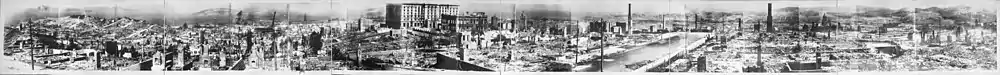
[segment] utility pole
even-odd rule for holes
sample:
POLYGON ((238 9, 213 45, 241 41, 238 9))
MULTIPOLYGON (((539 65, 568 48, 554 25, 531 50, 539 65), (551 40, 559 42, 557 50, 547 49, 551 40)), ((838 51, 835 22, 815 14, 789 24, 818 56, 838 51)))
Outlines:
MULTIPOLYGON (((30 62, 33 71, 34 69, 35 71, 35 67, 34 64, 36 63, 35 58, 36 57, 34 57, 36 53, 35 54, 35 50, 29 50, 29 54, 32 55, 28 57, 31 57, 31 64, 30 62)), ((35 40, 36 44, 40 42, 37 42, 40 40, 35 40)), ((43 44, 43 48, 46 48, 44 46, 43 44)))
MULTIPOLYGON (((271 21, 270 30, 271 36, 270 43, 272 48, 271 50, 267 50, 267 52, 273 53, 277 51, 275 50, 278 50, 278 46, 277 42, 278 34, 275 32, 277 31, 276 26, 276 17, 277 13, 276 11, 272 11, 271 21)), ((279 64, 276 62, 270 62, 272 66, 276 66, 279 64)), ((274 58, 268 58, 268 60, 273 61, 274 61, 274 58)), ((270 54, 273 56, 276 54, 270 54)))
POLYGON ((354 62, 359 63, 356 65, 360 66, 364 66, 362 65, 361 64, 361 60, 362 60, 360 52, 361 53, 362 52, 361 45, 361 43, 357 43, 357 48, 359 49, 355 49, 358 51, 355 52, 356 56, 356 61, 354 62))
MULTIPOLYGON (((574 65, 580 61, 578 61, 579 57, 579 52, 577 52, 576 48, 573 48, 569 46, 575 45, 573 41, 574 41, 570 34, 572 34, 569 32, 570 26, 564 26, 563 38, 566 38, 570 40, 568 41, 567 42, 568 45, 564 48, 570 48, 574 55, 573 60, 573 62, 569 64, 573 64, 574 65)), ((574 22, 576 21, 572 19, 572 12, 570 12, 568 13, 570 18, 569 17, 569 22, 572 24, 570 25, 579 26, 577 22, 574 22)), ((572 11, 572 8, 567 9, 570 11, 572 11)))
POLYGON ((600 72, 603 72, 603 68, 604 62, 606 59, 603 57, 605 57, 604 54, 605 48, 604 48, 606 43, 604 42, 606 42, 606 38, 607 38, 604 34, 604 32, 598 32, 600 33, 601 41, 600 45, 598 45, 601 50, 600 51, 601 54, 600 55, 598 58, 601 59, 601 65, 598 66, 600 66, 599 69, 600 67, 600 72))

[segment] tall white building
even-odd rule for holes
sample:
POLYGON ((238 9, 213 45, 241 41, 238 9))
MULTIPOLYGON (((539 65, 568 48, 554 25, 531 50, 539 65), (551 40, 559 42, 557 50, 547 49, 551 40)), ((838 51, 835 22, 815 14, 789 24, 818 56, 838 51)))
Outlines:
POLYGON ((386 22, 389 28, 396 28, 396 29, 400 28, 423 27, 436 27, 433 25, 438 25, 442 14, 453 15, 458 15, 459 9, 458 11, 459 5, 443 4, 438 4, 416 3, 401 3, 397 4, 386 4, 386 22))

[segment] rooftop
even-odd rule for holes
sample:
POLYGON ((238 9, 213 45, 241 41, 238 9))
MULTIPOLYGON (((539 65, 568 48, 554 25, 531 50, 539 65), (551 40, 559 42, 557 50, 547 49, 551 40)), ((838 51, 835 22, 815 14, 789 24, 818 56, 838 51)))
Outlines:
POLYGON ((424 3, 399 3, 397 4, 406 5, 432 5, 447 6, 458 6, 460 5, 448 4, 438 4, 424 3))

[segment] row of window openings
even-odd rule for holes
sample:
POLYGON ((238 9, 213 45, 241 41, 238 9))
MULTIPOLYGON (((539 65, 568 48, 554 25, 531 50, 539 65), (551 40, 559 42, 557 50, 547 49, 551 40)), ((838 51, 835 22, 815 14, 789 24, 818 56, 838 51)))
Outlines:
MULTIPOLYGON (((449 9, 454 8, 456 7, 422 7, 423 8, 444 8, 449 9)), ((402 8, 421 8, 421 7, 411 6, 405 6, 402 8)))
MULTIPOLYGON (((441 12, 452 13, 457 13, 457 11, 443 11, 441 12)), ((416 13, 418 12, 408 11, 403 11, 402 12, 412 13, 416 13)), ((435 12, 431 11, 431 13, 437 13, 439 12, 435 12)))

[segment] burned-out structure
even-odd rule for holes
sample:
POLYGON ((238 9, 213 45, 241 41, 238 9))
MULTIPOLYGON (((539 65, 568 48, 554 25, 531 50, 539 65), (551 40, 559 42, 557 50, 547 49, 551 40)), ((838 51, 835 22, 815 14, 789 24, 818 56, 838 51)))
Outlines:
MULTIPOLYGON (((927 0, 897 1, 881 1, 875 3, 900 3, 904 5, 891 5, 855 4, 862 1, 852 1, 845 3, 840 0, 779 1, 759 0, 738 1, 638 0, 616 1, 612 0, 582 1, 502 1, 476 0, 438 1, 366 1, 362 0, 270 1, 134 1, 110 2, 95 0, 81 0, 87 2, 24 3, 45 5, 5 7, 3 11, 17 12, 6 18, 3 56, 15 65, 6 69, 31 70, 139 71, 317 71, 344 70, 439 71, 554 72, 759 72, 786 73, 823 72, 933 71, 996 70, 996 11, 979 6, 965 6, 989 4, 947 4, 950 2, 922 2, 927 0), (15 8, 30 7, 23 10, 15 8)), ((34 1, 0 0, 3 4, 34 1)), ((973 3, 994 3, 990 2, 968 2, 973 3)))

